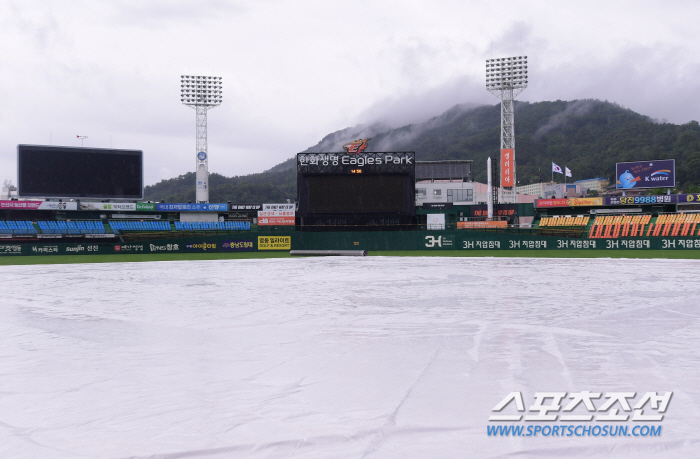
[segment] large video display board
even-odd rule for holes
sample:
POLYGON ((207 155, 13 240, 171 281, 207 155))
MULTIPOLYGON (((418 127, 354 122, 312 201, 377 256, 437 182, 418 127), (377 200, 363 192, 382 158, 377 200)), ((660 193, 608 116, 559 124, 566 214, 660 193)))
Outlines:
POLYGON ((675 160, 663 160, 616 163, 616 180, 618 189, 645 188, 671 188, 675 187, 675 160))
POLYGON ((400 175, 352 175, 350 176, 312 176, 308 178, 309 196, 309 213, 356 212, 405 212, 404 191, 404 177, 400 175))
POLYGON ((143 152, 139 150, 124 150, 34 145, 18 145, 18 196, 23 197, 66 198, 143 199, 143 152))
POLYGON ((297 155, 298 205, 298 214, 306 224, 312 221, 340 220, 346 223, 359 225, 386 222, 403 222, 415 214, 415 152, 361 152, 359 153, 304 153, 297 155))

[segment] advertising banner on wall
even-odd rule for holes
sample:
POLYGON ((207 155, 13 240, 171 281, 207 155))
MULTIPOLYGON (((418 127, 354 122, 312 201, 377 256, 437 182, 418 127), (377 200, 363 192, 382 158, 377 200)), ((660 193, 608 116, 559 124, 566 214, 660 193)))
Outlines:
POLYGON ((603 198, 597 197, 592 198, 569 198, 567 201, 567 206, 599 206, 603 205, 603 198))
POLYGON ((696 193, 694 194, 683 194, 677 195, 677 202, 680 203, 700 203, 700 193, 696 193))
POLYGON ((77 210, 77 202, 68 202, 46 201, 20 201, 4 200, 0 202, 0 209, 34 210, 77 210))
POLYGON ((291 236, 258 236, 258 250, 291 250, 291 236))
POLYGON ((427 226, 427 230, 445 230, 445 214, 427 214, 426 218, 427 226))
POLYGON ((507 228, 507 221, 469 221, 467 222, 457 222, 457 228, 460 229, 485 228, 507 228))
POLYGON ((217 246, 218 246, 217 242, 209 242, 204 241, 200 242, 185 243, 185 247, 187 251, 201 252, 212 251, 217 251, 217 246))
POLYGON ((249 251, 254 250, 254 244, 253 240, 235 240, 229 241, 225 240, 222 244, 222 250, 227 251, 249 251))
POLYGON ((681 194, 677 195, 655 195, 633 196, 621 196, 590 198, 549 199, 537 199, 534 205, 539 208, 546 207, 565 207, 588 206, 642 205, 668 204, 681 203, 700 203, 700 194, 681 194))
POLYGON ((501 149, 501 187, 510 187, 514 186, 514 178, 515 166, 513 158, 514 154, 514 149, 501 149))
POLYGON ((538 199, 534 201, 536 207, 563 207, 567 206, 567 199, 538 199))
POLYGON ((156 209, 158 211, 210 211, 223 212, 228 211, 228 204, 224 203, 208 203, 204 204, 200 203, 158 203, 156 209))
POLYGON ((292 203, 285 203, 283 204, 262 204, 262 210, 258 211, 258 225, 266 226, 267 225, 295 225, 295 211, 296 205, 292 203))
POLYGON ((0 256, 5 255, 22 255, 22 244, 4 243, 0 245, 0 256))
POLYGON ((675 187, 675 159, 667 160, 645 161, 618 163, 616 165, 616 180, 618 189, 647 188, 671 188, 675 187))
POLYGON ((109 203, 87 202, 80 202, 80 210, 91 211, 136 211, 136 203, 109 203))
POLYGON ((675 203, 678 202, 678 197, 687 195, 651 195, 647 196, 620 196, 603 198, 605 205, 628 205, 663 204, 675 203))
POLYGON ((566 207, 589 206, 600 206, 604 204, 604 198, 597 197, 595 198, 575 198, 553 199, 538 199, 534 202, 536 207, 566 207))
MULTIPOLYGON (((494 206, 493 213, 494 216, 513 216, 517 214, 517 205, 511 204, 499 204, 496 206, 494 206)), ((488 217, 488 211, 487 206, 483 205, 481 206, 470 206, 470 216, 475 217, 488 217)))
POLYGON ((258 225, 264 226, 277 225, 282 225, 291 226, 295 225, 295 217, 258 217, 258 225))
POLYGON ((425 202, 421 204, 422 208, 427 210, 440 209, 450 209, 454 208, 454 206, 453 202, 437 203, 427 203, 425 202))

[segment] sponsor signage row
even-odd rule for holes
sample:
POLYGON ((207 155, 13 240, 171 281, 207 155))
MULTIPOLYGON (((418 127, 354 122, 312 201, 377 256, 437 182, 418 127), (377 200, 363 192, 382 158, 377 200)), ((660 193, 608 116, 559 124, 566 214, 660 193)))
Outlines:
POLYGON ((629 238, 607 239, 573 239, 560 237, 530 236, 525 237, 502 233, 488 233, 476 231, 419 231, 407 233, 401 237, 385 238, 373 233, 338 233, 335 238, 316 239, 307 237, 303 234, 267 236, 249 235, 234 239, 225 237, 184 238, 172 240, 143 241, 124 243, 114 241, 96 240, 78 243, 47 240, 35 243, 0 242, 0 257, 17 256, 113 254, 236 252, 253 251, 287 251, 292 249, 292 237, 296 238, 295 248, 328 250, 335 248, 344 249, 361 248, 365 250, 579 250, 700 250, 700 238, 686 237, 629 238))
MULTIPOLYGON (((295 204, 273 204, 231 205, 229 210, 229 204, 225 203, 127 203, 112 202, 110 203, 98 202, 70 201, 65 202, 29 200, 0 200, 0 209, 37 210, 72 210, 95 211, 117 211, 121 212, 142 211, 193 211, 226 212, 230 210, 242 210, 255 211, 290 212, 294 215, 295 204)), ((283 216, 283 214, 277 214, 273 216, 283 216)))
POLYGON ((156 211, 156 203, 109 203, 87 202, 80 202, 80 210, 93 211, 156 211))
POLYGON ((621 205, 642 205, 665 204, 700 203, 700 194, 680 194, 676 195, 659 195, 637 196, 624 196, 593 198, 577 198, 555 199, 536 199, 535 206, 539 208, 554 207, 600 206, 621 205))

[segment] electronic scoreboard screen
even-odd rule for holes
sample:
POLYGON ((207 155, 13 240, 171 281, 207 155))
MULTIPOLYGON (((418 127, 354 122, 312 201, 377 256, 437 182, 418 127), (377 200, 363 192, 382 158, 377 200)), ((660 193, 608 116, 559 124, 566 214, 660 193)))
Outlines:
POLYGON ((297 158, 297 216, 301 225, 307 228, 316 227, 332 227, 337 228, 352 227, 358 230, 363 227, 369 228, 398 226, 410 223, 415 213, 415 152, 377 152, 339 153, 298 153, 297 158))
POLYGON ((19 197, 88 198, 134 199, 143 199, 143 152, 139 150, 126 150, 68 147, 29 145, 18 145, 18 193, 19 197))
POLYGON ((309 213, 359 212, 401 212, 405 210, 405 191, 404 187, 405 177, 401 175, 352 175, 348 176, 308 176, 308 185, 309 213))

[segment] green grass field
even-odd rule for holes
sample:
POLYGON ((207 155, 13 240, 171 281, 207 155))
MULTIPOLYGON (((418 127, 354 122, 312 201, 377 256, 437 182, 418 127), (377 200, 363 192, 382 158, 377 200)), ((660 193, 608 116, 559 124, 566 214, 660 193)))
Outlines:
MULTIPOLYGON (((369 251, 368 256, 388 256, 447 257, 513 257, 536 258, 619 258, 642 259, 700 259, 700 251, 686 250, 501 250, 475 250, 465 251, 369 251)), ((23 256, 9 256, 0 258, 0 265, 66 264, 77 263, 112 263, 190 260, 255 259, 262 258, 290 258, 289 252, 274 252, 215 253, 141 254, 83 255, 23 256)))

